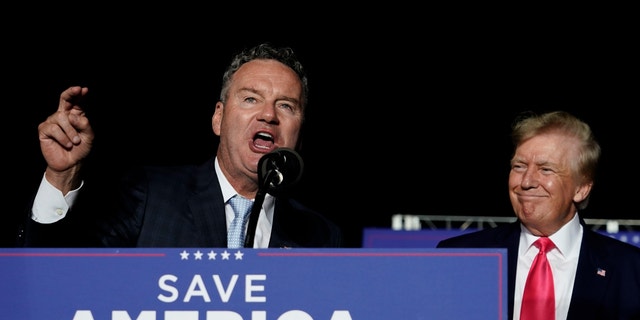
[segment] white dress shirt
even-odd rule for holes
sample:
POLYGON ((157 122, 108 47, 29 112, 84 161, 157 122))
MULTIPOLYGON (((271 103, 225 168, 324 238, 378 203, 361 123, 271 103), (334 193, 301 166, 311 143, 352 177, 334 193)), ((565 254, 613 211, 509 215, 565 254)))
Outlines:
MULTIPOLYGON (((566 319, 572 294, 572 290, 576 274, 578 261, 582 238, 583 230, 582 225, 580 224, 577 212, 573 219, 556 232, 548 237, 552 240, 556 247, 547 253, 547 258, 552 270, 554 281, 554 288, 556 304, 556 319, 566 319)), ((529 270, 534 258, 540 250, 532 244, 540 237, 535 236, 528 231, 525 227, 521 225, 521 231, 519 246, 514 299, 513 319, 519 319, 525 283, 529 270)))
MULTIPOLYGON (((272 226, 275 202, 275 198, 269 194, 266 194, 262 205, 256 228, 253 248, 268 248, 272 226)), ((215 160, 215 168, 222 191, 225 207, 227 227, 228 229, 235 216, 233 209, 229 203, 228 200, 237 194, 237 192, 230 184, 222 172, 219 166, 217 157, 215 160)))
POLYGON ((71 191, 64 196, 61 191, 56 188, 47 181, 44 174, 42 180, 34 200, 32 208, 32 220, 44 224, 50 224, 58 221, 64 218, 75 201, 79 191, 85 182, 82 182, 79 188, 71 191))

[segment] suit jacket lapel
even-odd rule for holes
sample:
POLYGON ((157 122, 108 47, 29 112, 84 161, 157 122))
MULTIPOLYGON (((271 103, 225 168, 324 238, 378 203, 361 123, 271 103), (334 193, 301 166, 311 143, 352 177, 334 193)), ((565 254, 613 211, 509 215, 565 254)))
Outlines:
POLYGON ((190 209, 193 215, 195 225, 199 227, 197 236, 208 246, 213 247, 227 247, 227 233, 226 220, 223 196, 217 177, 214 166, 214 158, 212 158, 201 166, 197 167, 194 173, 193 195, 188 201, 190 209))
POLYGON ((602 301, 606 298, 606 290, 609 281, 606 273, 614 272, 613 266, 608 263, 610 254, 606 247, 599 245, 598 241, 594 241, 594 232, 585 228, 583 234, 575 281, 570 305, 569 314, 573 319, 576 314, 588 316, 595 314, 597 310, 592 308, 601 304, 596 303, 602 301), (604 273, 598 271, 603 269, 604 273))
POLYGON ((289 234, 287 230, 288 222, 297 220, 290 217, 293 211, 292 207, 284 197, 277 197, 275 201, 274 214, 272 225, 272 231, 269 243, 269 247, 274 248, 289 248, 300 247, 289 234))
POLYGON ((520 221, 515 221, 506 228, 504 233, 499 235, 498 243, 507 243, 508 275, 508 306, 509 318, 512 317, 514 305, 514 297, 516 277, 518 256, 519 243, 521 230, 520 221))

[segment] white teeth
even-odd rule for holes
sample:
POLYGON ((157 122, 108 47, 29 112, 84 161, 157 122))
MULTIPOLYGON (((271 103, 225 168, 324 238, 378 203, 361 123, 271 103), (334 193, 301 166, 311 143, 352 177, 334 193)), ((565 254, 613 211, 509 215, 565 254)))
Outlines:
POLYGON ((273 139, 273 136, 269 134, 262 132, 258 133, 257 136, 259 136, 263 138, 269 139, 273 139))

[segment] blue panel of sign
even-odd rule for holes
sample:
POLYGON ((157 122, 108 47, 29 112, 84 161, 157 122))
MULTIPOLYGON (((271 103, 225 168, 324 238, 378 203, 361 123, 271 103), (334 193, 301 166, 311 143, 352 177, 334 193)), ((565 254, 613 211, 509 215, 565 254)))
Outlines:
POLYGON ((300 320, 323 319, 327 320, 424 319, 506 319, 507 301, 506 249, 240 249, 182 248, 124 249, 30 249, 0 248, 1 282, 0 319, 69 319, 82 320, 95 319, 150 320, 157 319, 300 320))

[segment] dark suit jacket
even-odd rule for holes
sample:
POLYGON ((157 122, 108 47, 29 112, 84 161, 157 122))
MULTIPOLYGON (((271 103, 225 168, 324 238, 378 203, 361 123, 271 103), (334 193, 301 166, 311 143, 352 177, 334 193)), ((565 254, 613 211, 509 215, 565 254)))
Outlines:
MULTIPOLYGON (((585 222, 581 220, 584 229, 574 286, 567 319, 640 319, 640 248, 600 234, 585 227, 585 222), (598 275, 599 268, 606 271, 604 276, 598 275)), ((520 232, 520 221, 513 223, 466 234, 443 240, 436 247, 441 248, 507 248, 508 256, 508 285, 509 299, 508 304, 509 320, 513 315, 515 279, 520 232)))
MULTIPOLYGON (((73 208, 62 221, 50 225, 38 224, 27 218, 25 228, 21 233, 23 246, 39 247, 227 247, 227 230, 223 198, 214 167, 214 158, 199 166, 191 165, 167 167, 144 167, 125 175, 120 186, 97 185, 92 181, 87 181, 73 208), (107 194, 107 190, 119 190, 116 194, 107 194)), ((341 230, 324 216, 283 195, 276 197, 269 247, 340 247, 342 243, 341 230)))

